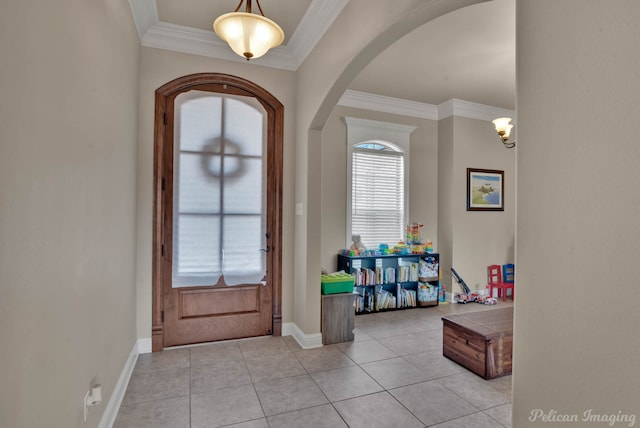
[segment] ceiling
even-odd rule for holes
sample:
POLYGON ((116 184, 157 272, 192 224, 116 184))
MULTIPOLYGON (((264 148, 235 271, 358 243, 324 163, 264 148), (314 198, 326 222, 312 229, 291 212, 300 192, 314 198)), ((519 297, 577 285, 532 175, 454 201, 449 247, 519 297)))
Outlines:
MULTIPOLYGON (((515 110, 515 0, 493 0, 464 8, 445 15, 418 28, 399 40, 379 55, 354 79, 349 89, 355 91, 429 104, 438 105, 452 98, 511 110, 515 110)), ((215 18, 236 8, 239 0, 130 0, 141 45, 230 60, 247 62, 235 54, 213 32, 212 23, 215 18)), ((339 14, 349 0, 260 0, 264 15, 280 24, 286 34, 283 45, 268 52, 264 57, 252 60, 251 64, 291 70, 296 70, 339 14)), ((255 0, 252 12, 258 12, 255 0)))

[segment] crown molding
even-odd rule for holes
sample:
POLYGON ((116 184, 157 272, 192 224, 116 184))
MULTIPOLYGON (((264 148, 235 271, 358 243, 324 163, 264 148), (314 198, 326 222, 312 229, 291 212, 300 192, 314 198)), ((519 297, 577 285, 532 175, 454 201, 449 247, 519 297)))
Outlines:
MULTIPOLYGON (((140 41, 142 46, 168 50, 214 58, 246 63, 246 60, 233 53, 225 42, 220 40, 213 32, 159 21, 156 0, 129 0, 132 13, 140 41)), ((346 5, 349 0, 313 0, 298 26, 286 45, 271 49, 268 55, 251 60, 251 64, 286 70, 295 71, 303 62, 346 5)))
POLYGON ((296 63, 296 69, 301 65, 348 3, 350 0, 313 0, 287 44, 296 63))
POLYGON ((453 98, 438 105, 438 120, 440 120, 453 116, 463 117, 482 120, 492 120, 498 117, 505 117, 503 116, 515 117, 515 111, 498 107, 457 99, 453 98))
POLYGON ((342 118, 349 127, 358 127, 370 130, 375 130, 383 132, 401 133, 406 134, 407 138, 417 127, 415 126, 367 119, 346 116, 342 118))
POLYGON ((358 91, 347 90, 339 100, 338 105, 406 116, 432 120, 441 120, 453 116, 464 117, 483 120, 492 120, 498 117, 507 116, 515 118, 515 111, 457 99, 452 99, 438 105, 418 102, 396 98, 377 95, 358 91))
MULTIPOLYGON (((143 46, 202 56, 244 63, 248 62, 234 53, 227 44, 222 41, 212 32, 163 22, 159 22, 148 29, 142 40, 143 46)), ((279 69, 296 70, 295 62, 287 46, 281 46, 269 51, 269 55, 251 60, 251 64, 265 66, 279 69)))
POLYGON ((156 0, 129 0, 130 7, 140 42, 141 44, 146 33, 151 27, 159 22, 159 19, 156 0))
POLYGON ((379 95, 358 91, 350 90, 346 90, 338 102, 338 105, 395 114, 412 117, 434 120, 438 120, 438 109, 435 105, 379 95))

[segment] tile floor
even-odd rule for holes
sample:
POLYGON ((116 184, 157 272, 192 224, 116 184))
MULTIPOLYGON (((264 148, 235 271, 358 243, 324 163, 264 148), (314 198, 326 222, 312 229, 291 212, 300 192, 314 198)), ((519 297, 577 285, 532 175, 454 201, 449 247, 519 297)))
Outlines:
POLYGON ((446 314, 501 308, 513 303, 500 301, 497 306, 450 304, 432 307, 356 316, 355 341, 306 350, 302 349, 292 337, 266 337, 224 342, 169 350, 139 356, 115 424, 114 428, 197 428, 226 427, 247 428, 308 427, 396 428, 427 427, 449 428, 466 427, 511 427, 511 376, 486 381, 442 356, 442 316, 446 314))

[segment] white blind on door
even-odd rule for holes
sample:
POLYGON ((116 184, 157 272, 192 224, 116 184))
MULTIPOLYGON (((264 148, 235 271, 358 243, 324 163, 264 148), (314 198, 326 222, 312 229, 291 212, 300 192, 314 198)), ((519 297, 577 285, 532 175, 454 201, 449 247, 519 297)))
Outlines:
POLYGON ((255 101, 246 97, 223 96, 201 91, 191 91, 177 96, 175 104, 176 116, 174 134, 174 150, 172 283, 173 287, 214 285, 223 274, 227 285, 260 282, 266 272, 265 253, 259 250, 264 247, 265 219, 265 155, 266 133, 264 108, 255 101))
POLYGON ((404 203, 404 161, 402 152, 375 150, 354 150, 352 158, 352 210, 351 214, 352 234, 360 234, 364 245, 368 248, 375 248, 381 243, 394 244, 401 240, 403 235, 404 203))

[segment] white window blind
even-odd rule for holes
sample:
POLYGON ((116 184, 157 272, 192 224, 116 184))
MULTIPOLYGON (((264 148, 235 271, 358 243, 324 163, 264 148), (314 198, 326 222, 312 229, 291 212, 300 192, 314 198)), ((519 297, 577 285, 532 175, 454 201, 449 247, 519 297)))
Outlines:
POLYGON ((264 122, 266 115, 262 106, 246 97, 223 96, 201 91, 190 91, 176 97, 176 114, 174 142, 174 186, 172 277, 172 287, 214 285, 223 274, 228 285, 260 282, 265 273, 265 253, 258 250, 264 247, 263 240, 265 229, 265 184, 263 180, 266 160, 264 155, 266 142, 264 122))
POLYGON ((368 248, 375 248, 381 243, 394 244, 401 240, 403 235, 404 209, 405 205, 404 196, 404 154, 384 146, 373 149, 364 149, 365 145, 355 146, 352 156, 352 176, 351 233, 361 235, 362 243, 368 248))

